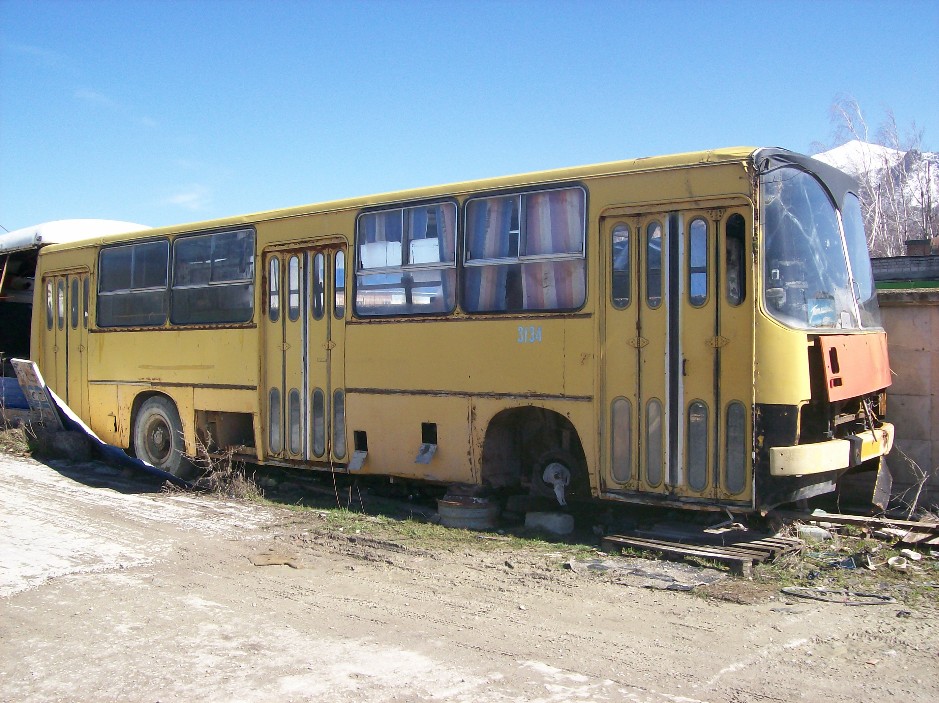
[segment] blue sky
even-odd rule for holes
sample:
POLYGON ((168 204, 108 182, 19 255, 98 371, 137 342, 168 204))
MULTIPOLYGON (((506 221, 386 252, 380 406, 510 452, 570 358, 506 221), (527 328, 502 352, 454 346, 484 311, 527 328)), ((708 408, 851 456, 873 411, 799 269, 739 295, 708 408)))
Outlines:
POLYGON ((664 0, 657 2, 459 2, 437 1, 343 2, 167 0, 0 0, 0 225, 10 230, 50 220, 85 217, 127 220, 157 226, 432 184, 634 157, 743 144, 783 146, 803 153, 833 137, 828 108, 839 94, 856 97, 874 128, 891 108, 902 130, 915 121, 929 150, 939 149, 939 2, 719 2, 664 0))

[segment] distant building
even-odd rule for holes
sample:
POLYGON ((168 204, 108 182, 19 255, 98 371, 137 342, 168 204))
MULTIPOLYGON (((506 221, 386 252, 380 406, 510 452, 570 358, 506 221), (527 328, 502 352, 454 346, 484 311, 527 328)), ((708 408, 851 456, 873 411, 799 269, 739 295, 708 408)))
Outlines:
MULTIPOLYGON (((876 288, 878 292, 901 289, 932 289, 939 288, 939 257, 935 243, 928 239, 906 240, 907 256, 872 258, 872 265, 876 288)), ((885 299, 881 296, 881 306, 885 299)))

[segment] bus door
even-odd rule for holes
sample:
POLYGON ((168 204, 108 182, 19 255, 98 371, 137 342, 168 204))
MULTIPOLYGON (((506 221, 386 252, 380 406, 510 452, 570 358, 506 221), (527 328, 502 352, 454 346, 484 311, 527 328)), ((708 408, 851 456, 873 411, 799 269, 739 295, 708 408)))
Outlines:
MULTIPOLYGON (((687 499, 748 498, 738 475, 748 475, 749 457, 742 459, 741 447, 748 446, 749 396, 752 392, 752 330, 742 298, 731 306, 725 293, 727 286, 726 209, 678 210, 604 219, 603 231, 610 262, 606 301, 604 386, 610 442, 604 482, 609 490, 635 491, 687 499), (727 490, 728 460, 733 463, 731 471, 734 492, 727 490), (735 436, 728 444, 728 421, 735 436), (738 401, 728 409, 729 399, 738 401)), ((743 246, 746 230, 743 225, 735 242, 743 246)), ((741 250, 733 255, 742 261, 738 271, 748 259, 741 250)))
POLYGON ((333 418, 337 416, 344 421, 344 403, 341 343, 344 337, 344 249, 337 245, 269 252, 265 258, 266 284, 265 346, 266 442, 268 456, 299 461, 317 461, 342 460, 345 455, 344 422, 334 428, 333 418), (344 431, 340 448, 333 440, 338 428, 344 431), (335 288, 336 277, 341 277, 341 288, 335 288))
POLYGON ((66 404, 82 418, 87 418, 87 348, 89 277, 87 272, 71 272, 46 276, 43 281, 45 302, 44 319, 45 328, 42 344, 42 368, 44 380, 66 404))

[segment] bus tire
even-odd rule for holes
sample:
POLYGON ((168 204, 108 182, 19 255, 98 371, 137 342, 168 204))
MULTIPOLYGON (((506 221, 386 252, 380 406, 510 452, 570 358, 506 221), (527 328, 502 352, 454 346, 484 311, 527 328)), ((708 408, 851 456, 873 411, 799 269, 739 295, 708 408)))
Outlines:
POLYGON ((155 396, 144 401, 137 413, 134 425, 134 449, 138 458, 162 470, 183 478, 188 475, 191 466, 184 453, 185 449, 181 423, 178 412, 171 400, 161 396, 155 396))

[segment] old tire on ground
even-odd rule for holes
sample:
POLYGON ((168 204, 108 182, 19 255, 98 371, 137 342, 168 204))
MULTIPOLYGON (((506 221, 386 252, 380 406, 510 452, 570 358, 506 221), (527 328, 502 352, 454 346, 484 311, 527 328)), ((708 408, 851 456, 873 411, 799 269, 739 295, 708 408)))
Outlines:
POLYGON ((138 458, 158 468, 183 478, 187 478, 191 470, 191 465, 184 455, 185 448, 182 431, 182 426, 176 406, 169 399, 159 396, 155 396, 146 400, 138 410, 134 426, 134 448, 138 458))

